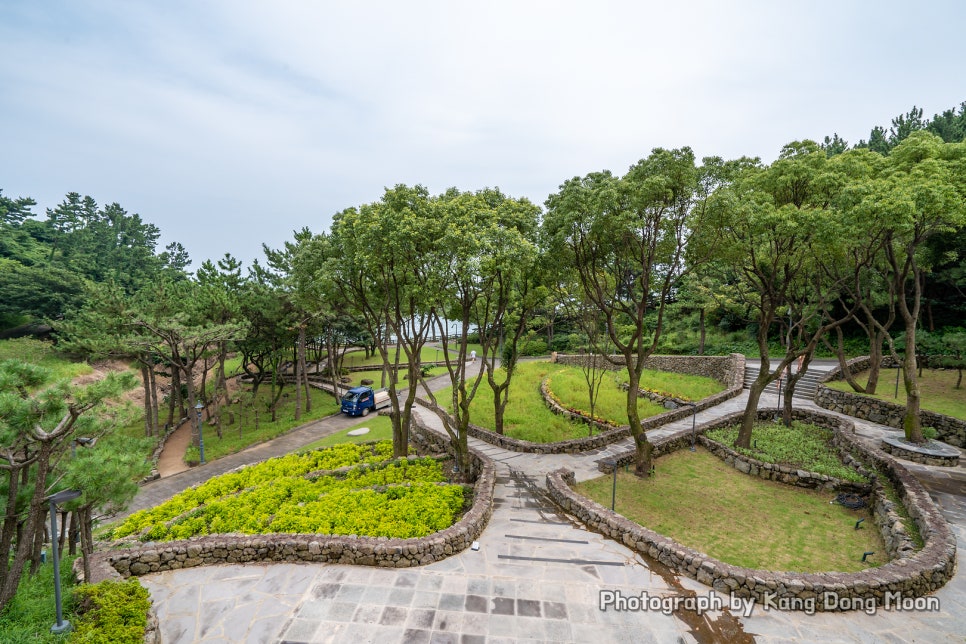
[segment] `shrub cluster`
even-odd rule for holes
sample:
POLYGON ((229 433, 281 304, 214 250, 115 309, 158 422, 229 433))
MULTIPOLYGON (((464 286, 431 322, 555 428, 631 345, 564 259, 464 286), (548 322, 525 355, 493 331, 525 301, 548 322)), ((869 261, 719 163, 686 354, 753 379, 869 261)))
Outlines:
MULTIPOLYGON (((831 430, 818 426, 794 420, 790 428, 781 424, 761 423, 755 426, 753 437, 753 447, 749 449, 737 447, 733 448, 740 453, 763 462, 791 466, 843 480, 855 482, 868 482, 861 475, 841 462, 835 449, 831 444, 833 434, 831 430)), ((734 426, 707 431, 707 437, 724 445, 733 446, 738 436, 739 428, 734 426)))
POLYGON ((77 606, 77 611, 82 617, 75 622, 69 641, 73 644, 141 644, 144 640, 148 611, 150 607, 149 593, 134 577, 125 581, 105 581, 91 585, 82 585, 75 588, 74 595, 77 606))
POLYGON ((214 478, 173 498, 157 507, 133 514, 112 532, 113 539, 137 533, 144 541, 165 541, 217 533, 243 533, 247 534, 286 533, 350 534, 404 538, 423 536, 450 526, 463 508, 463 487, 445 484, 446 478, 439 463, 431 458, 388 460, 392 449, 390 440, 372 444, 342 444, 308 453, 271 459, 260 464, 214 478))

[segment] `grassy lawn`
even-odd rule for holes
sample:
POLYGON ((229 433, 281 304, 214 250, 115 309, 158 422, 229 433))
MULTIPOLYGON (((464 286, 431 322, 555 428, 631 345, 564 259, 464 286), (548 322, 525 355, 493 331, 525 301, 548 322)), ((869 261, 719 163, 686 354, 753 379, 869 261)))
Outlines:
MULTIPOLYGON (((921 408, 960 419, 966 419, 966 388, 955 389, 958 374, 956 370, 923 369, 919 382, 921 397, 921 408)), ((875 398, 903 405, 907 402, 905 392, 900 376, 897 399, 896 394, 896 369, 881 369, 875 398)), ((845 380, 826 383, 830 388, 848 392, 855 393, 845 380)), ((868 378, 868 371, 856 374, 856 381, 864 387, 868 378)))
MULTIPOLYGON (((724 390, 725 386, 711 378, 659 371, 645 370, 641 379, 641 387, 651 391, 671 393, 678 398, 693 401, 702 399, 724 390)), ((607 372, 602 379, 594 412, 596 416, 616 421, 620 424, 626 424, 626 392, 617 385, 627 382, 626 372, 607 372)), ((572 367, 564 367, 551 375, 551 389, 565 406, 590 412, 588 389, 584 375, 580 368, 572 367)), ((639 413, 644 418, 662 413, 667 410, 645 398, 641 398, 638 405, 639 413)))
MULTIPOLYGON (((381 355, 377 351, 375 355, 365 358, 365 352, 361 350, 349 352, 344 356, 343 367, 356 367, 368 365, 381 366, 382 362, 381 355)), ((420 357, 422 362, 434 362, 444 360, 445 355, 441 346, 435 345, 424 346, 421 352, 420 357)), ((470 344, 468 348, 467 353, 475 349, 480 356, 481 350, 480 345, 474 345, 470 344)), ((400 361, 405 361, 405 356, 404 352, 400 351, 400 361)), ((450 353, 455 358, 458 354, 451 348, 450 353)), ((390 356, 395 355, 395 350, 390 348, 390 356)))
MULTIPOLYGON (((223 413, 223 430, 222 437, 218 437, 214 428, 205 423, 204 432, 206 461, 208 461, 240 451, 250 446, 276 437, 304 424, 339 412, 340 408, 339 402, 330 394, 312 388, 312 411, 308 413, 303 412, 301 420, 296 421, 294 417, 294 387, 286 386, 287 391, 291 395, 282 398, 275 423, 270 422, 271 416, 263 404, 258 406, 258 429, 255 428, 254 410, 243 409, 241 405, 230 405, 228 409, 234 412, 234 423, 226 423, 227 415, 223 413)), ((185 461, 196 461, 200 458, 198 449, 190 446, 185 456, 185 461)), ((265 384, 259 390, 259 399, 268 398, 270 389, 265 384)))
POLYGON ((92 367, 87 363, 73 361, 59 354, 51 343, 29 338, 18 338, 16 339, 0 340, 0 360, 14 359, 44 367, 52 372, 54 380, 69 379, 93 373, 92 367))
MULTIPOLYGON (((548 409, 539 393, 540 383, 548 374, 560 370, 561 366, 545 361, 531 361, 518 363, 511 385, 509 402, 504 415, 505 433, 509 437, 536 442, 553 442, 590 436, 590 427, 581 423, 576 423, 554 414, 548 409)), ((493 407, 493 393, 484 376, 471 405, 471 422, 482 427, 492 429, 495 425, 493 407)), ((436 393, 437 401, 448 406, 452 390, 448 387, 436 393)))
MULTIPOLYGON (((870 558, 873 566, 885 563, 884 545, 867 509, 855 511, 830 503, 835 494, 805 490, 742 474, 699 447, 695 453, 684 449, 656 460, 656 476, 644 480, 623 471, 618 472, 616 511, 644 526, 727 563, 750 568, 780 571, 817 572, 826 571, 855 572, 871 566, 860 561, 864 552, 873 551, 878 554, 870 558), (867 528, 854 530, 855 521, 865 517, 867 528)), ((577 491, 607 507, 611 505, 612 477, 605 476, 578 484, 577 491)))
MULTIPOLYGON (((16 595, 0 616, 0 642, 8 643, 46 643, 63 642, 67 639, 63 636, 50 633, 50 628, 56 621, 52 560, 49 556, 47 563, 42 564, 36 575, 31 575, 26 571, 22 577, 16 595)), ((74 557, 65 555, 61 557, 60 575, 62 587, 62 606, 64 619, 76 624, 77 618, 73 613, 73 601, 71 589, 75 584, 71 568, 74 557)))
POLYGON ((307 445, 299 451, 305 452, 342 443, 360 443, 372 441, 392 440, 392 431, 391 422, 388 416, 375 415, 349 428, 340 431, 307 445), (347 436, 348 432, 365 426, 371 430, 367 433, 359 436, 347 436))
MULTIPOLYGON (((362 385, 362 379, 368 379, 373 381, 373 387, 377 388, 381 388, 382 377, 383 373, 381 368, 370 371, 361 371, 351 372, 346 376, 351 379, 351 383, 341 385, 344 387, 354 387, 362 385)), ((435 367, 428 370, 427 378, 432 378, 446 373, 446 367, 435 367)), ((409 384, 404 380, 402 386, 409 384)))
MULTIPOLYGON (((539 385, 549 374, 551 389, 565 406, 590 412, 589 399, 583 374, 578 367, 568 367, 544 361, 529 361, 518 364, 510 390, 510 399, 504 417, 506 436, 536 442, 553 442, 590 436, 590 427, 582 423, 576 423, 554 414, 548 409, 539 393, 539 385)), ((723 385, 711 379, 664 372, 647 371, 642 378, 642 386, 693 399, 699 399, 723 389, 723 385)), ((618 372, 608 372, 604 376, 594 413, 597 417, 610 419, 619 424, 626 424, 626 393, 618 387, 618 372)), ((495 426, 492 388, 483 380, 471 406, 471 419, 474 424, 491 429, 495 426)), ((638 408, 642 419, 662 413, 665 409, 645 398, 640 398, 638 408)), ((439 401, 448 403, 449 387, 436 395, 439 401)))

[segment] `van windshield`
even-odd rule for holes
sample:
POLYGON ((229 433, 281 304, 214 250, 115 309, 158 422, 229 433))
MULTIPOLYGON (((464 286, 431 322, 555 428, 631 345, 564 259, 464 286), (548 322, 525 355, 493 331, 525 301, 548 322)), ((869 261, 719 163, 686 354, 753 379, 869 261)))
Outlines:
POLYGON ((343 402, 353 403, 358 402, 359 394, 347 393, 343 398, 343 402))

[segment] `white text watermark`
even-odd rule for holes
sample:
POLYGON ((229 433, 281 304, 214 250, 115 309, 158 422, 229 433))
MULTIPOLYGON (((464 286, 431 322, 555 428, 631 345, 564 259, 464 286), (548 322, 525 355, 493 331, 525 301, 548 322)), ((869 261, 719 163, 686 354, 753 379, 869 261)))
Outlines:
POLYGON ((694 612, 700 615, 706 612, 727 610, 744 617, 751 617, 758 606, 762 610, 799 611, 811 616, 819 611, 861 611, 871 616, 880 610, 891 611, 906 611, 937 612, 941 610, 940 601, 935 597, 904 597, 898 592, 885 592, 880 604, 875 598, 864 598, 841 596, 831 591, 808 597, 778 597, 776 593, 763 593, 761 598, 741 597, 733 594, 726 596, 710 591, 706 594, 697 594, 689 596, 666 596, 649 594, 646 590, 637 595, 626 595, 618 590, 600 590, 598 606, 600 610, 654 612, 670 615, 679 610, 694 612))

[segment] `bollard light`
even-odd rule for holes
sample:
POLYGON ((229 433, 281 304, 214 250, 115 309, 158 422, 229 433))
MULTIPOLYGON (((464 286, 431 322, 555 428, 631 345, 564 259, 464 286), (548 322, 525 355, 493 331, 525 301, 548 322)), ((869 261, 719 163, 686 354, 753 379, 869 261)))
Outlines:
POLYGON ((204 440, 203 437, 202 412, 204 408, 204 404, 199 400, 194 407, 196 411, 199 434, 200 464, 205 464, 204 440))
POLYGON ((696 438, 695 434, 696 424, 696 403, 686 403, 691 406, 692 412, 692 423, 691 442, 690 451, 696 451, 695 446, 696 438))
POLYGON ((611 466, 612 472, 613 480, 612 489, 612 511, 615 511, 616 499, 617 466, 617 459, 609 459, 611 460, 605 461, 605 465, 611 466))

